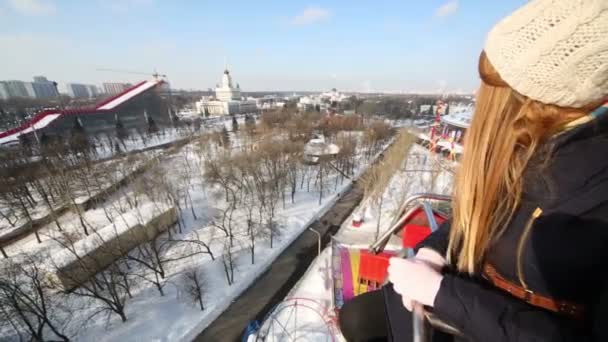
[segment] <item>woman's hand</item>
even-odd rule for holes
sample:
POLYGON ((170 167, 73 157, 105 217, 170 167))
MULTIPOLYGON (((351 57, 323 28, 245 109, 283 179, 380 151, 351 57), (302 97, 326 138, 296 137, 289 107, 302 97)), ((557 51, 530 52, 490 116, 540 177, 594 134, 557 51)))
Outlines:
POLYGON ((435 298, 439 290, 443 277, 439 271, 429 262, 415 258, 411 259, 391 258, 389 261, 388 273, 389 281, 393 283, 395 291, 402 296, 404 306, 410 311, 412 310, 412 300, 425 305, 433 307, 435 298))
MULTIPOLYGON (((424 262, 435 269, 435 270, 440 271, 444 267, 446 263, 446 259, 439 253, 432 249, 423 247, 419 249, 415 257, 415 260, 419 260, 424 262)), ((412 311, 412 302, 410 298, 401 294, 403 303, 406 308, 410 311, 412 311)))
POLYGON ((423 247, 419 249, 415 257, 416 260, 421 260, 427 263, 438 271, 440 271, 446 264, 446 259, 439 253, 432 249, 423 247))

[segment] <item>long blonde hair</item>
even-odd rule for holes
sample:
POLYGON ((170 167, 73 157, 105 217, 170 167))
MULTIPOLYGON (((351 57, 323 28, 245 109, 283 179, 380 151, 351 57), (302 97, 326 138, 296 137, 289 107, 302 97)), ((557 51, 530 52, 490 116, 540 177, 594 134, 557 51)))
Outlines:
POLYGON ((463 156, 457 173, 453 199, 453 217, 447 257, 461 272, 474 273, 478 270, 489 247, 502 233, 520 202, 522 191, 522 176, 532 157, 541 145, 551 136, 557 132, 568 122, 585 115, 586 111, 581 109, 563 108, 534 101, 518 93, 504 82, 483 52, 479 61, 479 71, 482 81, 476 100, 476 108, 471 124, 466 133, 463 156))

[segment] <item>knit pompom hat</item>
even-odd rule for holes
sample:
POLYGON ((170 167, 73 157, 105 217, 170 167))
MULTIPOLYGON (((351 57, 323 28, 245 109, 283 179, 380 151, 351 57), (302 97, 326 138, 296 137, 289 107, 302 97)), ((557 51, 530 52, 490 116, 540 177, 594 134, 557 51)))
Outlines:
POLYGON ((485 47, 487 57, 504 81, 521 94, 546 104, 553 104, 563 107, 580 107, 604 100, 608 94, 608 0, 532 0, 496 25, 488 35, 485 47))

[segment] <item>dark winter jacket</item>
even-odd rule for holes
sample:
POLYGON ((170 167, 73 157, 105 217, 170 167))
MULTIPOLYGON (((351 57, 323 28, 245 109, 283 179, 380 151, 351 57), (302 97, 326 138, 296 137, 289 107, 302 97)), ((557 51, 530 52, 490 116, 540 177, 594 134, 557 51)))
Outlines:
MULTIPOLYGON (((556 299, 580 303, 586 307, 585 315, 582 320, 567 317, 530 305, 491 286, 482 279, 455 274, 446 274, 434 303, 434 310, 437 316, 455 325, 474 341, 608 341, 608 115, 562 133, 549 141, 544 152, 539 154, 524 175, 525 188, 521 203, 505 232, 489 249, 486 258, 503 277, 518 285, 522 279, 532 291, 556 299), (532 214, 536 208, 542 208, 542 214, 534 220, 532 214), (521 273, 517 271, 520 262, 521 273)), ((417 247, 429 247, 445 255, 447 245, 449 221, 417 247)))

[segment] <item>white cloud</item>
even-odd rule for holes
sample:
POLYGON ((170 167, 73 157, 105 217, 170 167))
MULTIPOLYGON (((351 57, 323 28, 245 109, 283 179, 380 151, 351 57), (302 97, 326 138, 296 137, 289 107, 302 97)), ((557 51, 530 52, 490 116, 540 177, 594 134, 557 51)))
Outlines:
POLYGON ((22 14, 29 15, 46 15, 55 13, 56 9, 54 4, 47 0, 9 0, 8 3, 11 8, 16 11, 22 14))
POLYGON ((312 6, 305 9, 300 13, 296 16, 292 18, 291 23, 298 26, 306 25, 315 23, 323 21, 327 19, 331 16, 331 12, 321 7, 312 6))
POLYGON ((435 11, 435 16, 438 17, 447 17, 453 15, 457 12, 459 8, 459 4, 458 0, 449 0, 441 6, 435 11))

